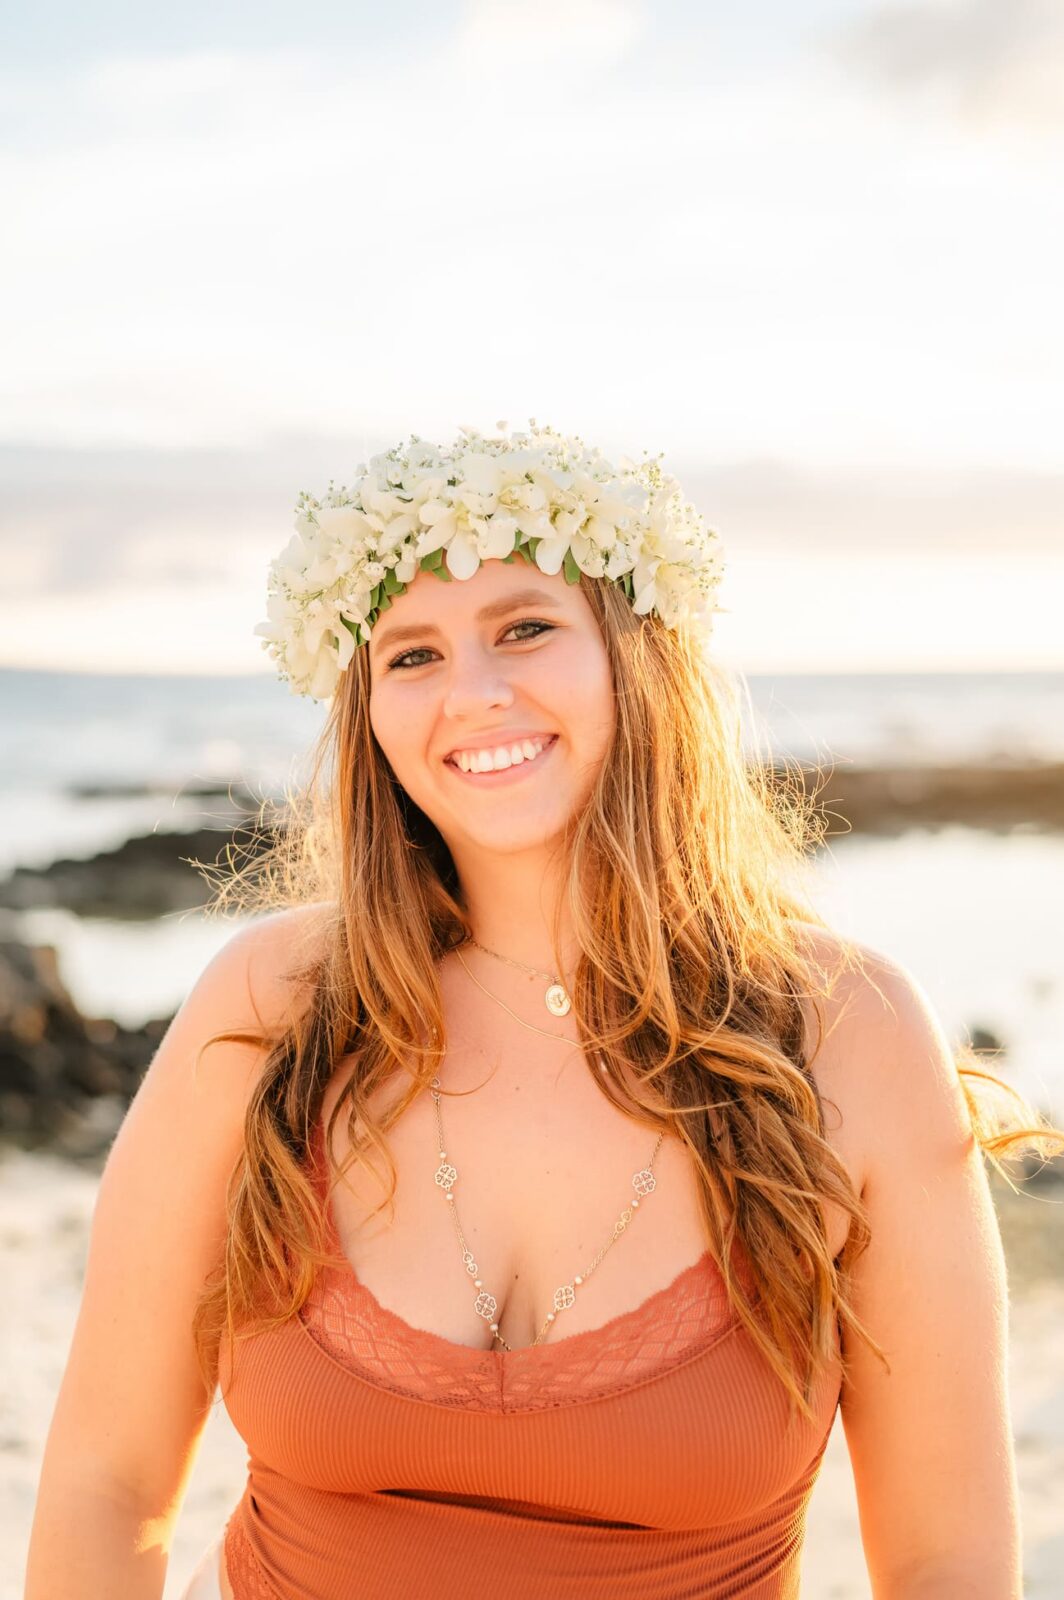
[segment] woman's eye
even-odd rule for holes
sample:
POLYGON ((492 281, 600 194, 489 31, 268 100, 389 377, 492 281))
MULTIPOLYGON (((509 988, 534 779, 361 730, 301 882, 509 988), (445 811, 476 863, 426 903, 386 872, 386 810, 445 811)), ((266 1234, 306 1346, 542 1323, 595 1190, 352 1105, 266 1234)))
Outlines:
MULTIPOLYGON (((410 670, 425 663, 421 662, 411 662, 410 658, 416 656, 424 656, 432 653, 428 647, 420 647, 402 653, 389 663, 389 670, 410 670)), ((532 628, 537 631, 514 641, 518 643, 537 637, 544 631, 552 631, 553 625, 542 621, 527 619, 510 625, 505 631, 503 639, 515 630, 532 628)))

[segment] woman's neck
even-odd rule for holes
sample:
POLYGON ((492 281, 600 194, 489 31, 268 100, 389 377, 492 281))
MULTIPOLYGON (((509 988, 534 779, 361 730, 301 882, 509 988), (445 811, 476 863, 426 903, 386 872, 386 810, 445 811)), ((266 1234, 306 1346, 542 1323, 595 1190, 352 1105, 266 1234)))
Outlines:
MULTIPOLYGON (((527 851, 517 855, 495 855, 466 864, 465 872, 457 862, 464 901, 474 937, 485 948, 508 959, 555 975, 556 961, 553 954, 552 923, 560 889, 558 872, 541 855, 531 860, 527 851)), ((564 908, 559 931, 559 954, 566 972, 571 978, 579 954, 569 917, 564 908)))

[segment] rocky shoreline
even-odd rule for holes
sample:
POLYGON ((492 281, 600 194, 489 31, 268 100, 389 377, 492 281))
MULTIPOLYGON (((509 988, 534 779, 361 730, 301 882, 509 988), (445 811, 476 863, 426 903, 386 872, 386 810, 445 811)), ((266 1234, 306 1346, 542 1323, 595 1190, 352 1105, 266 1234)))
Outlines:
MULTIPOLYGON (((862 768, 842 766, 826 769, 797 765, 770 769, 774 784, 787 789, 797 781, 826 819, 826 838, 834 839, 849 833, 893 837, 909 829, 963 826, 993 831, 1064 832, 1064 762, 1024 765, 978 765, 862 768)), ((208 898, 207 883, 191 862, 216 863, 231 846, 243 861, 253 859, 273 842, 269 824, 257 821, 259 801, 233 786, 200 786, 197 797, 225 800, 226 813, 192 830, 161 831, 132 837, 87 859, 63 857, 41 867, 19 866, 0 882, 0 911, 61 908, 81 916, 139 920, 202 907, 208 898)), ((92 786, 91 798, 122 798, 168 792, 164 789, 92 786)))
POLYGON ((988 831, 1064 832, 1064 763, 1037 762, 1020 764, 973 764, 865 768, 838 765, 819 774, 814 769, 802 768, 801 776, 805 787, 829 818, 831 837, 847 832, 894 837, 912 828, 972 827, 988 831))

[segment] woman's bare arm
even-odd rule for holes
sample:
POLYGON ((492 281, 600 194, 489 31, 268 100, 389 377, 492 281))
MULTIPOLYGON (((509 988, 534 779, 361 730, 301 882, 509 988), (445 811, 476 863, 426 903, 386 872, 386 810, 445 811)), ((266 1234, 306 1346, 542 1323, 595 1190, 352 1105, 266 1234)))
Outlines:
POLYGON ((195 1066, 197 1050, 214 1032, 268 1024, 294 997, 282 976, 302 912, 282 912, 242 930, 210 962, 172 1022, 119 1130, 103 1171, 93 1216, 82 1301, 47 1440, 28 1554, 26 1600, 96 1600, 105 1595, 131 1600, 157 1600, 162 1593, 171 1538, 211 1403, 195 1358, 190 1322, 201 1288, 224 1249, 227 1184, 241 1149, 246 1105, 262 1067, 263 1053, 250 1045, 214 1044, 195 1066))
POLYGON ((853 1271, 855 1312, 886 1352, 891 1375, 856 1337, 846 1342, 852 1369, 841 1396, 842 1418, 856 1483, 862 1539, 876 1600, 1022 1600, 1019 1501, 1007 1390, 1008 1289, 1001 1239, 985 1172, 945 1033, 921 987, 905 970, 866 949, 881 996, 867 979, 856 988, 843 1028, 854 1077, 867 1157, 865 1199, 873 1240, 853 1271))

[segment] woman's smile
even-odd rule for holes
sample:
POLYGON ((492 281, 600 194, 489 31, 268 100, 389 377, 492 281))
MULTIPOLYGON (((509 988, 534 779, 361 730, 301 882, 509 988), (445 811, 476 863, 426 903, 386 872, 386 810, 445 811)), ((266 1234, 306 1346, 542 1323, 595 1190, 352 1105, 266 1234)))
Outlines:
POLYGON ((541 747, 530 757, 523 747, 528 741, 519 741, 512 747, 503 742, 498 747, 484 748, 480 750, 462 751, 448 758, 443 765, 465 782, 495 787, 515 783, 540 768, 546 763, 558 740, 558 735, 554 734, 542 739, 538 738, 530 743, 541 747), (510 756, 510 765, 486 770, 466 770, 458 762, 467 756, 484 758, 493 756, 496 748, 509 751, 513 748, 521 748, 521 759, 516 761, 510 756))

